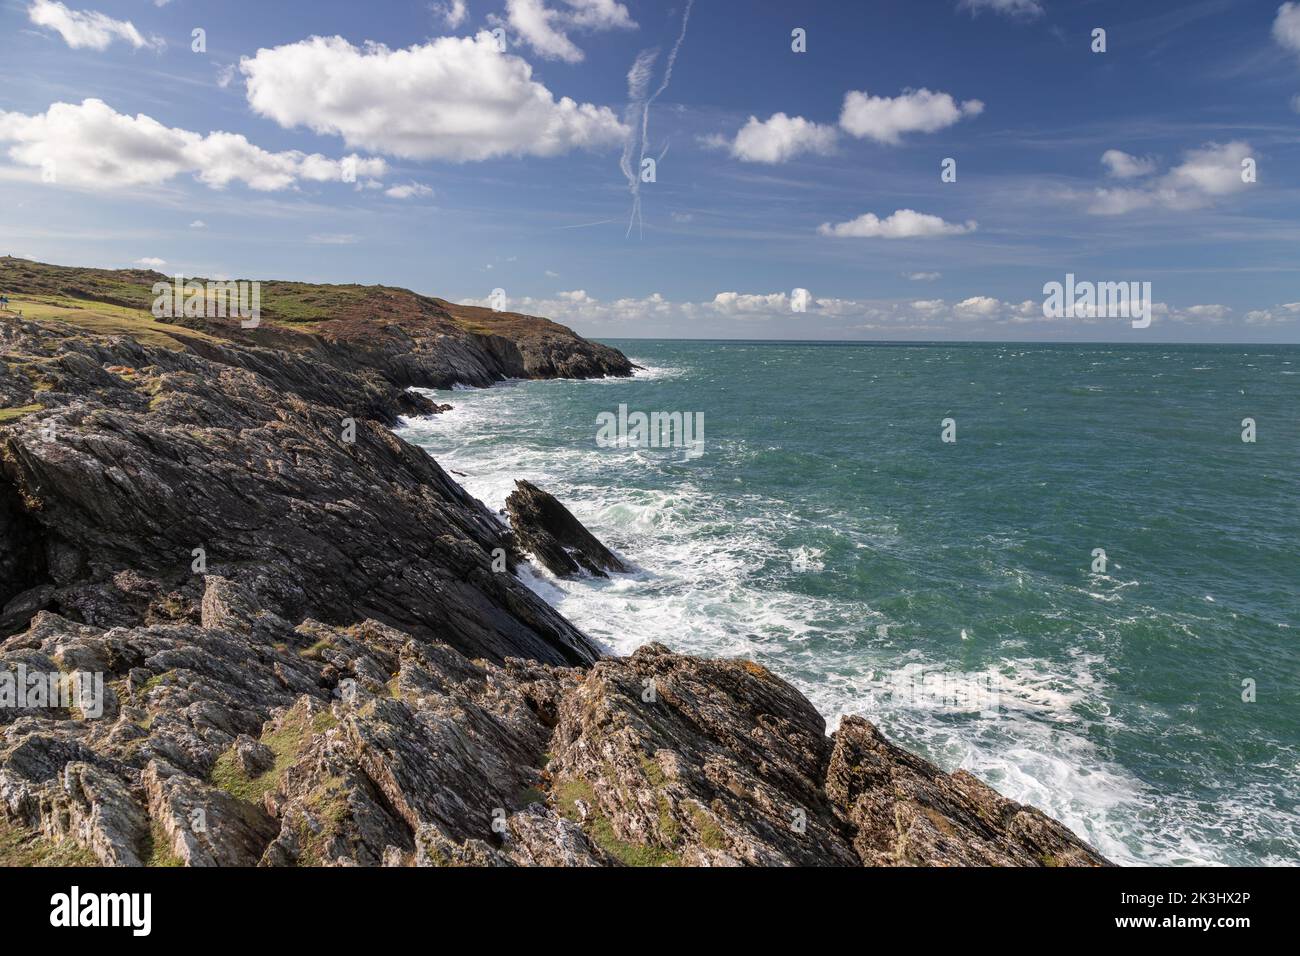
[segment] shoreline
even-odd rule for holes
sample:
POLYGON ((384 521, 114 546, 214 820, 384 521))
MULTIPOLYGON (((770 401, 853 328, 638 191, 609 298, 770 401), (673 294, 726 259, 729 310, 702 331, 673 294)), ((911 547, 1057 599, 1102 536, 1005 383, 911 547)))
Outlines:
MULTIPOLYGON (((593 623, 589 615, 601 606, 587 607, 585 602, 607 588, 622 596, 615 580, 605 581, 583 577, 569 579, 559 578, 535 564, 521 563, 515 573, 521 581, 542 599, 585 630, 593 623)), ((501 502, 494 497, 480 497, 472 485, 490 483, 497 487, 498 497, 517 478, 526 477, 549 487, 550 477, 504 464, 490 475, 480 473, 475 475, 476 482, 466 483, 468 476, 457 471, 456 455, 445 450, 436 457, 447 462, 452 476, 467 492, 508 525, 501 502)), ((683 653, 702 654, 721 660, 749 660, 756 665, 773 667, 780 677, 781 661, 772 659, 758 661, 756 646, 748 643, 735 649, 683 649, 683 653)), ((432 416, 424 416, 404 422, 397 432, 433 458, 436 452, 420 440, 420 421, 434 426, 468 410, 461 406, 432 416)), ((851 712, 835 708, 824 710, 814 702, 813 706, 825 722, 824 734, 832 739, 842 721, 874 716, 865 707, 851 712)), ((655 580, 656 574, 644 565, 642 555, 620 549, 619 555, 634 563, 635 569, 630 573, 611 576, 638 586, 655 580)), ((606 652, 622 658, 631 657, 640 646, 657 642, 656 636, 645 635, 641 644, 621 646, 604 640, 597 634, 592 637, 606 652)), ((680 369, 649 367, 649 375, 634 375, 631 381, 644 377, 650 380, 660 378, 655 372, 667 371, 681 373, 680 369)), ((1127 859, 1112 846, 1111 857, 1129 865, 1145 865, 1137 859, 1127 859)), ((491 392, 506 382, 471 390, 477 393, 491 392)), ((564 498, 566 505, 582 504, 582 499, 564 498)), ((811 700, 810 687, 799 686, 800 692, 811 700)), ((637 598, 629 595, 619 602, 631 604, 637 598)), ((461 436, 472 444, 475 436, 461 436)), ((432 390, 429 397, 440 399, 432 390)), ((1045 813, 1051 813, 1047 808, 1039 807, 1045 813)))
MULTIPOLYGON (((433 410, 406 392, 413 366, 374 342, 349 347, 348 334, 265 326, 247 338, 228 327, 183 328, 147 321, 130 337, 57 321, 0 321, 0 399, 23 412, 0 424, 0 578, 4 631, 0 659, 8 670, 102 675, 102 700, 0 708, 0 818, 61 848, 73 843, 107 866, 164 865, 1105 865, 1108 861, 1054 819, 1005 799, 967 773, 949 774, 886 741, 867 720, 847 717, 833 735, 807 698, 759 663, 680 655, 653 643, 618 659, 602 655, 585 634, 509 572, 524 559, 495 517, 425 452, 390 431, 400 414, 433 410)), ((427 325, 387 326, 389 336, 421 331, 420 374, 444 377, 462 361, 473 375, 503 355, 524 363, 531 321, 546 339, 532 378, 627 358, 538 319, 509 318, 520 345, 461 331, 434 312, 427 325)))

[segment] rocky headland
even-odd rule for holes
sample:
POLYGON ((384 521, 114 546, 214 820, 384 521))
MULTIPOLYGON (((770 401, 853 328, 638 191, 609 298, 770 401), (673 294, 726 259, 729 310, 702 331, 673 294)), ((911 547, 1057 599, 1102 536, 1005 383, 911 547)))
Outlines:
POLYGON ((261 326, 201 317, 157 320, 147 310, 155 273, 72 269, 1 259, 0 284, 15 311, 0 316, 0 675, 101 675, 97 699, 36 700, 0 680, 0 863, 139 865, 1103 865, 1107 861, 1056 821, 1006 799, 964 771, 950 774, 888 742, 867 719, 845 718, 836 733, 794 687, 753 661, 688 658, 655 643, 626 658, 609 657, 511 573, 531 555, 558 573, 614 573, 626 567, 545 491, 523 482, 509 504, 511 527, 464 492, 431 457, 391 433, 399 416, 438 411, 409 387, 485 386, 508 377, 630 375, 627 358, 544 319, 458 306, 395 288, 264 283, 261 326))

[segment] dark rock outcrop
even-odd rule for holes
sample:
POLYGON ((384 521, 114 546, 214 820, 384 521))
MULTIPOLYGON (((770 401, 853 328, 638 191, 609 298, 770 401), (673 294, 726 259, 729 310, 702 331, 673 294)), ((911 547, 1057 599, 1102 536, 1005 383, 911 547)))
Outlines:
MULTIPOLYGON (((437 635, 472 656, 525 656, 555 663, 589 663, 599 653, 584 636, 508 573, 494 572, 494 556, 510 546, 500 521, 461 489, 428 455, 397 438, 372 417, 383 397, 355 378, 303 371, 304 358, 285 355, 285 385, 273 380, 267 364, 282 353, 229 348, 245 362, 263 364, 262 371, 122 339, 92 340, 67 326, 2 323, 0 348, 9 360, 41 368, 41 409, 0 430, 0 488, 12 507, 3 531, 35 561, 10 572, 4 606, 34 586, 54 587, 17 611, 48 607, 92 625, 131 625, 196 606, 203 572, 222 572, 248 581, 261 605, 292 620, 308 616, 341 623, 374 617, 422 636, 437 635)), ((6 615, 11 629, 26 622, 12 607, 6 615)), ((9 399, 25 405, 35 392, 9 399)))
POLYGON ((0 816, 49 839, 73 840, 109 866, 171 861, 192 865, 950 865, 954 864, 1097 865, 1106 862, 1057 823, 1000 797, 965 774, 948 775, 883 741, 869 723, 849 718, 832 738, 811 705, 789 685, 751 661, 690 659, 653 644, 624 659, 601 661, 588 671, 527 661, 471 661, 450 646, 369 621, 344 628, 307 620, 295 626, 257 607, 253 592, 227 579, 208 576, 201 623, 98 629, 42 612, 28 631, 0 644, 0 663, 36 670, 103 669, 106 690, 102 713, 0 711, 0 816))
POLYGON ((530 553, 549 570, 558 576, 574 576, 584 569, 592 575, 607 578, 607 572, 627 572, 627 566, 580 523, 567 508, 550 494, 523 480, 516 480, 516 490, 507 497, 506 505, 516 542, 523 551, 530 553))

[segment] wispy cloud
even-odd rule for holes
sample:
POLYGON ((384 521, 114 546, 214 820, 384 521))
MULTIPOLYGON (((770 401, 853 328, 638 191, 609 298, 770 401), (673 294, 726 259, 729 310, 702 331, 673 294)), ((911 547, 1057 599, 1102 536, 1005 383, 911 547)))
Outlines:
POLYGON ((632 205, 626 237, 630 237, 634 224, 640 229, 642 223, 640 185, 641 170, 646 156, 649 132, 649 113, 654 101, 668 88, 679 51, 686 35, 694 0, 687 0, 679 34, 669 54, 660 84, 651 95, 646 96, 658 50, 641 51, 628 74, 629 105, 626 112, 634 118, 639 112, 640 124, 628 123, 630 133, 625 143, 620 166, 627 179, 632 197, 632 205), (632 162, 634 155, 637 159, 634 167, 632 162))
POLYGON ((162 49, 166 43, 159 37, 145 37, 129 20, 117 20, 96 11, 75 11, 57 0, 35 0, 27 9, 31 23, 56 31, 72 49, 86 48, 101 51, 105 50, 115 41, 123 41, 137 49, 145 48, 162 49))

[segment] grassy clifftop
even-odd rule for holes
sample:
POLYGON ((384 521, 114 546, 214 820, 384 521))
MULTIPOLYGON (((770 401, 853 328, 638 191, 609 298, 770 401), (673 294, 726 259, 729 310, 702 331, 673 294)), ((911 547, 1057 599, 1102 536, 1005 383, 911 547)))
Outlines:
MULTIPOLYGON (((498 335, 513 339, 530 334, 543 333, 575 335, 568 329, 543 318, 460 305, 400 288, 380 285, 324 284, 273 280, 260 282, 262 322, 301 331, 331 330, 345 337, 350 327, 362 322, 397 322, 415 324, 444 324, 469 333, 498 335)), ((152 291, 155 282, 172 282, 175 277, 144 269, 114 270, 53 265, 7 256, 0 259, 0 294, 9 296, 11 313, 21 310, 24 318, 65 321, 97 331, 142 336, 148 344, 175 345, 177 341, 165 322, 156 321, 150 311, 155 297, 152 291)), ((186 276, 194 281, 207 282, 205 277, 186 276)))

